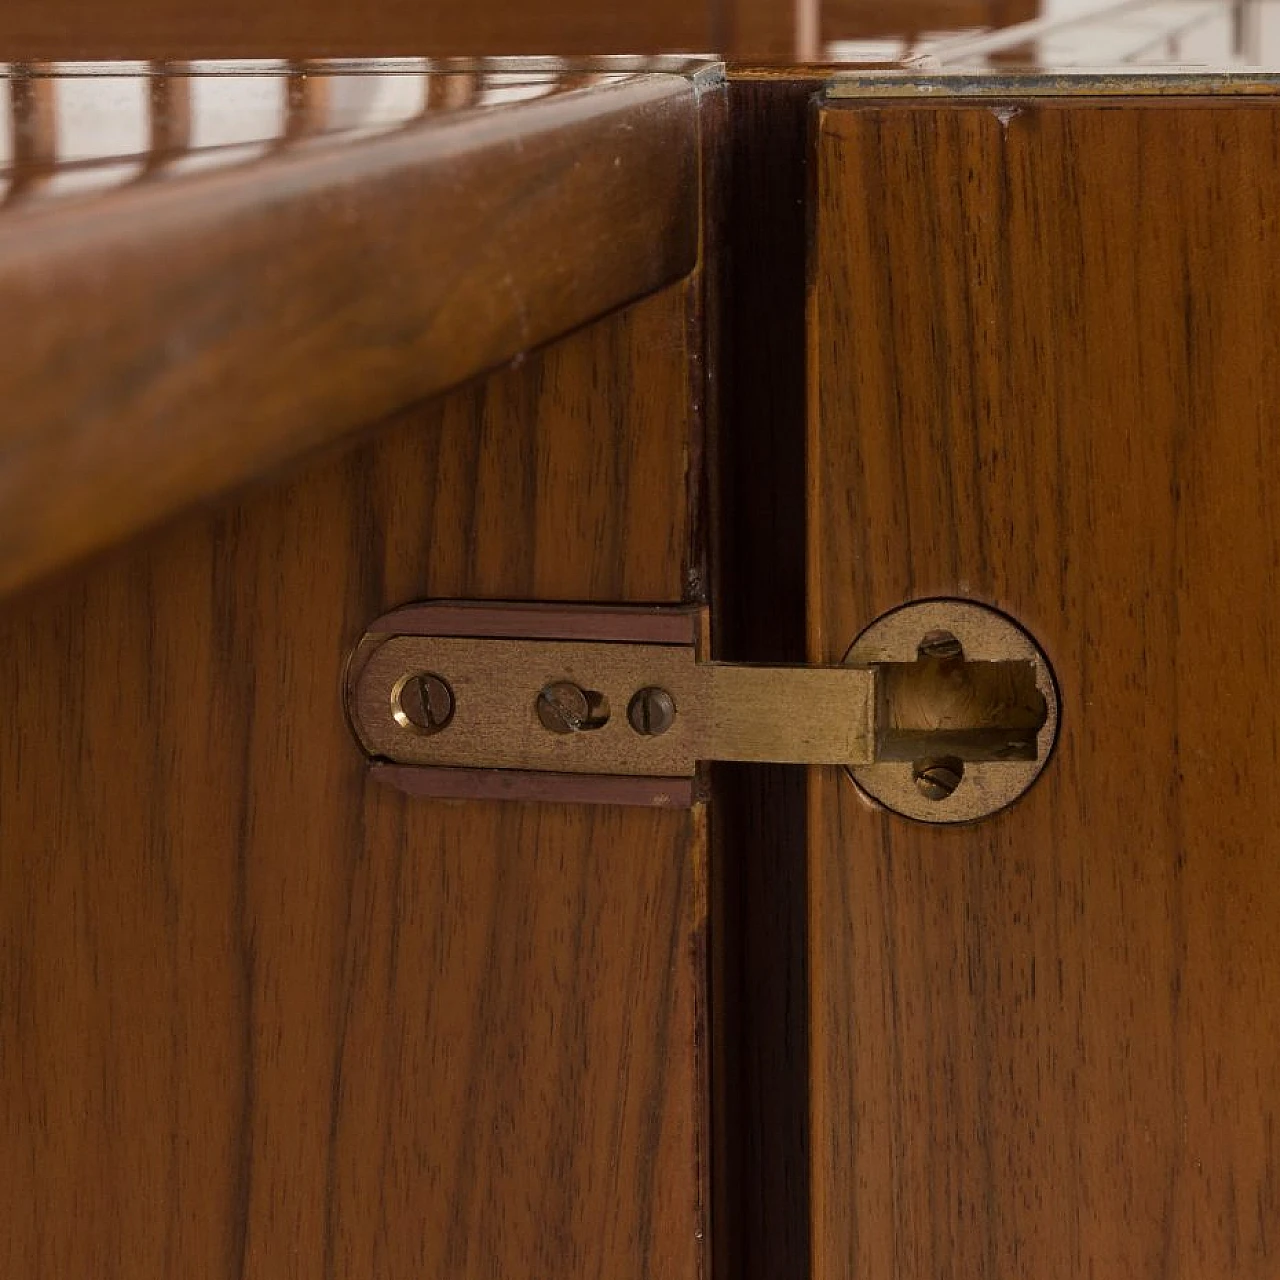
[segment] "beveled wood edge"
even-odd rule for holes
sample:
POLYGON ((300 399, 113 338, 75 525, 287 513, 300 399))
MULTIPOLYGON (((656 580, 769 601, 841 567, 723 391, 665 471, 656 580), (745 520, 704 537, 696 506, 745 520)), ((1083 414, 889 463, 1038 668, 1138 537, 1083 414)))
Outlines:
POLYGON ((699 646, 705 625, 705 607, 698 605, 632 605, 620 606, 571 603, 432 600, 407 604, 378 617, 366 628, 366 636, 386 637, 400 634, 475 638, 542 639, 699 646))
POLYGON ((680 75, 692 80, 707 76, 714 80, 723 76, 724 60, 719 54, 695 53, 528 55, 421 55, 361 56, 308 54, 304 56, 229 55, 225 57, 201 57, 188 53, 183 58, 150 58, 136 49, 118 57, 94 56, 53 61, 9 56, 10 76, 33 79, 99 78, 117 76, 130 78, 155 74, 154 67, 179 66, 191 77, 278 76, 290 62, 307 66, 311 74, 326 76, 411 74, 432 76, 462 74, 630 75, 651 74, 680 75))
POLYGON ((851 70, 834 75, 823 87, 823 101, 836 105, 859 99, 907 98, 928 101, 943 101, 958 98, 1028 98, 1132 96, 1141 98, 1164 97, 1273 96, 1280 92, 1280 74, 1259 70, 1191 68, 1114 68, 1008 71, 924 69, 904 64, 895 68, 851 70))
POLYGON ((443 392, 686 276, 696 265, 699 241, 699 97, 718 72, 704 68, 695 76, 646 74, 491 111, 465 112, 361 142, 318 139, 243 168, 127 187, 108 197, 7 215, 0 223, 0 385, 8 410, 0 420, 0 596, 339 440, 410 404, 443 392), (336 317, 303 295, 311 287, 342 304, 336 317), (497 189, 496 227, 474 213, 497 189), (432 253, 422 248, 424 227, 437 241, 432 253))
POLYGON ((332 3, 299 4, 285 8, 257 5, 258 15, 249 18, 243 5, 201 12, 199 7, 158 0, 135 4, 125 22, 115 10, 91 0, 11 0, 0 9, 0 50, 11 61, 98 61, 195 59, 205 61, 262 60, 285 57, 360 60, 428 56, 434 59, 486 60, 497 50, 503 58, 562 58, 576 62, 616 59, 716 57, 725 47, 716 14, 695 4, 682 6, 686 19, 671 25, 671 9, 621 23, 608 5, 556 4, 549 12, 536 2, 421 6, 385 5, 371 12, 332 3), (191 20, 175 19, 185 8, 191 20))

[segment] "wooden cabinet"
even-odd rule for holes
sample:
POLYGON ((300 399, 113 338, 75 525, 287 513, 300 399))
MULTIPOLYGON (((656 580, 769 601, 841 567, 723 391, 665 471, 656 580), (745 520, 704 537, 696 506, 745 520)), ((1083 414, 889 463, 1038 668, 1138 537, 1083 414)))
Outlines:
POLYGON ((1025 1276, 1271 1276, 1280 1226, 1275 1117, 1280 1100, 1274 702, 1274 334, 1280 301, 1280 116, 1270 79, 741 71, 692 62, 436 69, 395 119, 340 77, 424 76, 422 65, 256 69, 279 108, 275 134, 211 147, 196 142, 211 90, 188 68, 145 82, 149 152, 126 174, 91 154, 58 164, 60 97, 30 68, 6 82, 16 124, 0 230, 0 584, 0 690, 0 1257, 5 1275, 500 1277, 774 1280, 1025 1276), (973 825, 915 823, 874 806, 839 767, 713 764, 692 807, 421 798, 378 784, 343 712, 346 657, 374 618, 419 599, 706 607, 714 657, 729 662, 839 664, 862 627, 905 602, 941 596, 993 605, 1033 633, 1056 672, 1062 730, 1043 777, 1013 807, 973 825))

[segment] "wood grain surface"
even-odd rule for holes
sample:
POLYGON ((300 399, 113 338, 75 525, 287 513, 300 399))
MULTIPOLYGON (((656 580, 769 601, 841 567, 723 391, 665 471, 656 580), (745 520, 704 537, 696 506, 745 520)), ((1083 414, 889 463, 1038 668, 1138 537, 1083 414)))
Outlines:
POLYGON ((704 1247, 701 1038, 705 851, 698 814, 420 800, 372 783, 343 719, 339 684, 347 649, 386 608, 427 596, 678 602, 694 559, 685 461, 698 426, 690 388, 697 291, 681 284, 530 357, 523 365, 385 425, 369 444, 212 514, 194 515, 5 610, 0 619, 0 685, 7 710, 0 754, 0 1273, 14 1277, 428 1277, 699 1277, 704 1247))
MULTIPOLYGON (((373 137, 280 145, 258 163, 157 182, 138 182, 96 199, 14 208, 0 217, 0 378, 8 407, 0 423, 0 593, 285 464, 432 393, 440 392, 686 274, 694 265, 698 244, 697 93, 685 77, 640 76, 485 111, 439 112, 373 137)), ((307 96, 294 93, 285 128, 305 137, 307 96)))
POLYGON ((1280 400, 1280 110, 1269 100, 954 101, 823 110, 818 133, 820 180, 811 293, 810 654, 834 661, 868 620, 909 598, 951 593, 997 604, 1029 628, 1050 655, 1062 690, 1062 732, 1056 756, 1034 790, 1006 814, 966 830, 917 827, 870 809, 838 773, 815 773, 811 794, 814 1277, 1274 1277, 1280 1257, 1280 994, 1276 659, 1280 624, 1272 582, 1280 556, 1275 406, 1280 400))

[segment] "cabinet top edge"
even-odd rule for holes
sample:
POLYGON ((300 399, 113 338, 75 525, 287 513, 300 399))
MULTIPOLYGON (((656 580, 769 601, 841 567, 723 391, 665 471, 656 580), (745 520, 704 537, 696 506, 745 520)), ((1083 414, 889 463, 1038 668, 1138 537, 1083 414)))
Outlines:
POLYGON ((855 99, 908 98, 919 99, 1106 96, 1266 96, 1280 93, 1280 72, 1227 70, 1199 68, 1163 68, 1157 71, 1130 68, 1021 72, 962 71, 918 72, 900 68, 890 71, 867 71, 834 77, 824 85, 824 98, 832 103, 855 99))

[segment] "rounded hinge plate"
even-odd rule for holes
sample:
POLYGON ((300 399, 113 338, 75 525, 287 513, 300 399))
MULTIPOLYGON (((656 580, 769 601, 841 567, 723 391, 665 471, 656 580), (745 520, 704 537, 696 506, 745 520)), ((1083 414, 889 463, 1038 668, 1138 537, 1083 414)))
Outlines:
MULTIPOLYGON (((881 704, 878 717, 883 737, 874 763, 850 767, 848 772, 864 795, 895 813, 924 822, 939 824, 974 822, 1007 807, 1027 791, 1046 767, 1056 741, 1060 718, 1058 686, 1046 655, 1023 627, 997 609, 962 599, 931 599, 902 605, 873 622, 860 634, 843 659, 846 665, 894 665, 910 674, 911 703, 904 716, 898 708, 881 704), (1044 702, 1032 720, 1025 689, 1012 718, 1008 706, 992 708, 992 722, 1006 724, 1020 716, 1025 730, 1008 743, 970 732, 947 744, 945 723, 949 705, 970 701, 963 709, 972 723, 973 698, 1000 698, 977 677, 992 669, 971 666, 986 663, 1028 663, 1027 679, 1044 702), (911 733, 905 730, 891 744, 884 727, 904 718, 918 730, 917 741, 929 740, 933 745, 913 751, 911 733)), ((880 697, 892 697, 893 682, 886 682, 880 697)))

